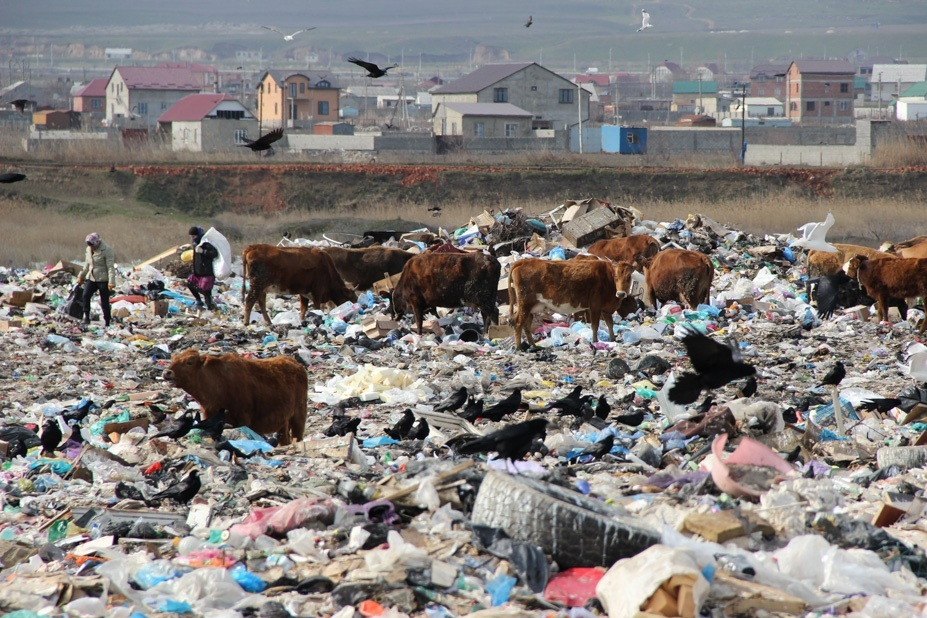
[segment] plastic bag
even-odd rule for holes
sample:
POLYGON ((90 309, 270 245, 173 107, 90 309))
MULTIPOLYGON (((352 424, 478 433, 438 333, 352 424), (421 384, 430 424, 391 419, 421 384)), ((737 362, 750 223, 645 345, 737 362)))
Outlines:
POLYGON ((232 271, 232 261, 230 244, 226 238, 211 226, 208 231, 202 237, 201 242, 208 242, 214 246, 218 251, 218 255, 213 262, 213 271, 216 279, 221 281, 229 277, 232 271))
POLYGON ((296 499, 282 507, 258 508, 254 509, 244 521, 231 527, 230 532, 256 538, 269 530, 279 533, 284 533, 297 527, 311 519, 330 523, 334 520, 335 506, 330 500, 321 500, 314 498, 296 499))

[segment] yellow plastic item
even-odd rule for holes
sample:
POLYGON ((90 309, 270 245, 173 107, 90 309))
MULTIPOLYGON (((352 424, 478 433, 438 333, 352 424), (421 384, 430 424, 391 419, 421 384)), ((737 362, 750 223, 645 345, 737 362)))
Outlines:
POLYGON ((191 249, 185 251, 181 254, 181 258, 182 262, 193 262, 194 251, 191 249))

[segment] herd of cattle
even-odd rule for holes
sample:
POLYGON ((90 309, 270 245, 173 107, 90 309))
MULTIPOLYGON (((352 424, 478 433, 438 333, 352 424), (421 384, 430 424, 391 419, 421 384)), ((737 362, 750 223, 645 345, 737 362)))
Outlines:
MULTIPOLYGON (((267 292, 300 296, 300 318, 304 320, 310 297, 315 308, 357 300, 356 290, 366 290, 385 276, 401 274, 389 298, 395 317, 412 312, 418 332, 422 333, 424 313, 439 308, 471 307, 480 312, 485 329, 499 321, 498 297, 502 266, 492 253, 464 252, 446 243, 419 254, 392 248, 372 247, 361 249, 260 246, 249 245, 243 252, 245 323, 256 303, 266 321, 271 322, 265 306, 267 292)), ((535 315, 549 310, 563 314, 582 314, 590 321, 595 342, 600 318, 606 322, 611 337, 614 313, 624 317, 638 309, 638 300, 629 296, 632 279, 642 283, 646 305, 674 301, 691 308, 708 301, 715 270, 709 257, 701 252, 673 248, 661 250, 658 241, 645 234, 595 242, 585 253, 568 260, 555 261, 532 258, 517 260, 509 267, 507 288, 517 349, 521 349, 522 335, 533 345, 532 326, 535 315)), ((207 419, 225 410, 229 422, 246 425, 261 433, 279 432, 281 445, 302 440, 307 414, 307 375, 303 366, 289 357, 255 360, 228 354, 221 357, 204 356, 190 350, 174 356, 164 378, 190 393, 202 407, 207 419)), ((880 318, 886 321, 890 304, 898 304, 904 316, 906 297, 927 297, 927 238, 918 238, 884 252, 853 245, 836 244, 837 253, 810 251, 807 260, 809 277, 850 279, 877 301, 880 318)))

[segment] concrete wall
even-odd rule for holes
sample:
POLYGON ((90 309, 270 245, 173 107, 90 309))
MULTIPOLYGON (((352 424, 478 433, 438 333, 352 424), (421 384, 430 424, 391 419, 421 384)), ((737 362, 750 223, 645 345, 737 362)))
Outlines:
POLYGON ((566 150, 568 135, 568 131, 557 131, 555 138, 471 138, 456 136, 443 137, 439 136, 435 138, 437 154, 445 154, 461 149, 471 152, 494 153, 508 153, 513 152, 566 150))
POLYGON ((789 146, 749 144, 746 155, 746 165, 801 165, 829 167, 860 164, 868 156, 854 146, 789 146))
POLYGON ((247 135, 255 139, 258 132, 258 120, 251 118, 237 119, 207 119, 203 121, 187 122, 171 122, 171 146, 173 151, 210 152, 231 151, 238 148, 235 139, 235 132, 239 130, 247 131, 247 135))
POLYGON ((367 151, 375 150, 375 135, 354 135, 348 136, 336 135, 290 134, 287 137, 288 148, 290 152, 338 150, 367 151))
POLYGON ((651 127, 648 132, 648 153, 657 155, 662 154, 677 154, 703 152, 729 152, 733 154, 739 153, 741 142, 740 128, 695 128, 675 127, 671 128, 651 127))

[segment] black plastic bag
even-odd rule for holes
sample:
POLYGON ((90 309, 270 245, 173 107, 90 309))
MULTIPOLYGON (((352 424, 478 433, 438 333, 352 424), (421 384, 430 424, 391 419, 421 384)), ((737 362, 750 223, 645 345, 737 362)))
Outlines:
POLYGON ((83 305, 83 284, 77 283, 70 293, 66 302, 61 311, 65 314, 76 319, 80 319, 84 316, 83 305))

